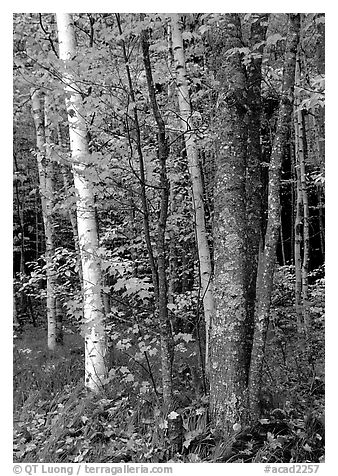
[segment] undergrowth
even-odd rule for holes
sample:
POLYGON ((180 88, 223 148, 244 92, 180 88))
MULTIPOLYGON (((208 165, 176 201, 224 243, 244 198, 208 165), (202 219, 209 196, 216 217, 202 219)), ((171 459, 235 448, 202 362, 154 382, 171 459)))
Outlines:
POLYGON ((318 284, 312 290, 313 302, 314 338, 312 343, 316 357, 309 360, 305 341, 297 336, 292 296, 292 280, 282 278, 277 283, 272 304, 271 320, 267 341, 262 393, 262 418, 226 440, 210 424, 208 414, 208 397, 196 391, 196 377, 186 370, 184 356, 178 360, 175 375, 175 410, 168 416, 163 415, 157 393, 151 385, 144 381, 144 373, 138 376, 127 360, 115 361, 115 368, 101 395, 88 394, 83 385, 83 339, 75 334, 66 334, 64 346, 52 354, 46 349, 46 331, 38 328, 27 328, 15 339, 14 354, 14 462, 97 462, 121 463, 126 462, 151 463, 176 462, 222 462, 226 463, 279 462, 315 463, 324 461, 324 352, 323 291, 318 284), (179 417, 180 427, 173 430, 173 420, 179 417))

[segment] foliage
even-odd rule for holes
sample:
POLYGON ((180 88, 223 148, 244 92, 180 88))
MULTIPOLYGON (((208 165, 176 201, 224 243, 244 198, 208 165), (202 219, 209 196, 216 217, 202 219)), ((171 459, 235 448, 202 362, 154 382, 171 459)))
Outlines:
MULTIPOLYGON (((304 14, 302 30, 300 102, 306 131, 306 180, 310 195, 311 252, 309 278, 309 310, 312 322, 311 342, 298 333, 295 305, 294 230, 295 175, 292 133, 285 154, 282 170, 282 227, 267 336, 261 401, 262 419, 235 431, 233 437, 227 439, 212 427, 208 406, 208 391, 204 368, 205 334, 195 234, 195 219, 187 157, 176 101, 175 68, 168 40, 168 19, 165 14, 120 14, 121 32, 118 28, 116 14, 73 14, 78 50, 70 64, 83 99, 89 147, 85 175, 92 185, 99 241, 96 251, 102 272, 102 296, 105 303, 108 375, 101 395, 91 395, 82 387, 84 348, 81 332, 83 321, 80 258, 73 224, 77 198, 70 170, 69 140, 62 82, 63 64, 59 61, 54 14, 14 14, 14 294, 17 313, 14 346, 14 454, 17 462, 287 462, 314 462, 323 461, 324 429, 324 256, 323 236, 324 219, 323 114, 325 82, 320 57, 322 19, 319 14, 304 14), (168 281, 168 307, 172 340, 173 406, 167 416, 162 411, 160 328, 157 320, 156 299, 144 222, 148 220, 150 245, 156 264, 160 256, 156 244, 162 190, 155 123, 151 110, 143 63, 140 36, 147 27, 156 96, 165 124, 170 153, 167 161, 169 208, 165 237, 166 270, 168 281), (33 124, 30 107, 30 89, 33 85, 48 94, 53 104, 52 159, 54 169, 56 241, 53 257, 47 263, 33 124), (64 345, 51 354, 46 348, 46 271, 48 266, 57 277, 56 295, 63 311, 64 345), (139 146, 142 152, 145 172, 145 183, 141 178, 139 146), (127 54, 130 79, 123 58, 123 43, 127 54), (141 198, 145 186, 147 211, 141 198), (135 93, 132 101, 129 78, 135 93), (137 131, 135 110, 141 127, 137 131)), ((191 125, 196 136, 203 182, 208 240, 213 253, 215 157, 220 153, 214 125, 224 98, 211 66, 213 30, 225 24, 223 14, 186 14, 181 16, 192 113, 191 125)), ((270 154, 276 126, 281 90, 287 19, 286 14, 270 14, 265 40, 252 45, 251 32, 257 21, 257 14, 241 14, 241 45, 226 52, 226 61, 237 55, 244 69, 262 59, 262 89, 259 103, 261 126, 262 221, 265 228, 270 154)))
MULTIPOLYGON (((169 416, 163 415, 158 397, 160 389, 153 386, 144 355, 148 354, 154 378, 158 382, 158 342, 149 335, 140 333, 139 324, 129 325, 118 323, 111 330, 111 337, 115 344, 115 365, 105 385, 103 394, 96 396, 87 393, 81 384, 82 368, 82 341, 77 335, 66 333, 64 346, 56 355, 46 351, 45 332, 27 329, 15 342, 14 359, 14 448, 15 460, 21 462, 220 462, 323 462, 324 452, 324 411, 323 354, 321 348, 315 365, 309 368, 305 345, 292 336, 295 325, 294 311, 290 301, 294 278, 292 267, 282 267, 277 274, 273 298, 273 319, 270 326, 268 344, 262 401, 264 416, 260 421, 237 432, 233 439, 227 441, 210 426, 208 411, 208 397, 195 394, 193 376, 182 367, 190 361, 192 367, 196 361, 191 334, 177 334, 176 342, 180 347, 175 385, 175 409, 171 416, 179 415, 182 422, 181 430, 176 436, 168 433, 169 416)), ((323 323, 321 319, 324 289, 321 268, 312 273, 316 279, 311 286, 311 298, 318 304, 312 311, 317 315, 315 323, 318 342, 322 344, 323 323)), ((141 327, 144 333, 147 325, 144 320, 141 327)))

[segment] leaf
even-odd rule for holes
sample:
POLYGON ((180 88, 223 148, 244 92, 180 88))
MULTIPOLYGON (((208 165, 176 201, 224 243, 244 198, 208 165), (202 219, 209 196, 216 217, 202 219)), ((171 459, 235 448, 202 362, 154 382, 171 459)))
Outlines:
POLYGON ((191 442, 202 433, 202 429, 200 429, 198 430, 188 431, 185 435, 185 440, 183 444, 184 447, 187 448, 189 447, 191 442))
POLYGON ((168 419, 176 419, 179 415, 177 412, 173 411, 168 415, 168 419))
POLYGON ((276 33, 267 37, 267 45, 276 45, 277 42, 285 39, 285 37, 284 37, 278 33, 276 33))
POLYGON ((183 41, 184 40, 191 40, 193 36, 191 32, 185 31, 182 34, 183 41))
POLYGON ((303 447, 304 450, 308 452, 311 452, 312 450, 311 446, 310 446, 306 443, 303 447))

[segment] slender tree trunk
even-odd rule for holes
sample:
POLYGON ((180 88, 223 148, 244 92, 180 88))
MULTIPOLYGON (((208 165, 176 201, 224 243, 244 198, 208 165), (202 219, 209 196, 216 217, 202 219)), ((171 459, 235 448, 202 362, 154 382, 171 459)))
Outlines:
POLYGON ((40 243, 39 234, 40 236, 39 229, 39 213, 38 198, 38 194, 36 190, 35 195, 35 211, 36 209, 35 218, 35 256, 37 261, 39 257, 39 241, 40 243))
POLYGON ((15 294, 14 292, 13 299, 13 327, 17 329, 21 327, 20 320, 19 322, 18 316, 16 302, 15 294))
POLYGON ((168 210, 169 188, 166 165, 169 153, 164 122, 157 103, 150 61, 148 32, 145 30, 141 34, 143 58, 146 75, 150 101, 157 127, 158 155, 160 166, 160 185, 161 189, 160 208, 157 235, 157 250, 158 256, 157 260, 158 276, 158 313, 161 332, 161 357, 162 375, 163 401, 164 411, 167 412, 170 408, 172 404, 172 369, 173 351, 171 329, 168 313, 167 279, 166 274, 166 259, 165 238, 168 210))
MULTIPOLYGON (((295 260, 295 306, 297 317, 297 323, 298 333, 301 334, 303 330, 302 293, 302 260, 301 249, 303 238, 302 234, 303 222, 303 202, 300 165, 300 157, 304 156, 303 142, 302 137, 300 137, 301 130, 298 123, 299 117, 297 110, 299 106, 299 101, 296 100, 296 94, 295 92, 294 113, 294 133, 295 145, 294 164, 296 180, 296 201, 295 232, 294 252, 295 260)), ((297 72, 298 66, 296 62, 295 75, 295 86, 298 86, 297 81, 297 72)))
POLYGON ((322 192, 322 188, 323 187, 319 186, 317 191, 318 199, 318 203, 319 223, 320 243, 320 247, 323 261, 325 258, 325 234, 324 215, 323 210, 324 206, 323 205, 322 192))
POLYGON ((203 186, 198 155, 198 150, 192 117, 184 52, 182 34, 178 14, 171 14, 172 38, 172 45, 175 62, 176 78, 176 83, 180 115, 188 161, 188 165, 192 186, 193 204, 195 216, 195 226, 199 259, 201 291, 203 301, 206 335, 206 348, 205 352, 206 368, 208 368, 209 340, 211 317, 214 311, 214 301, 212 287, 212 273, 210 252, 207 235, 203 193, 203 186))
POLYGON ((83 280, 84 321, 85 345, 85 386, 96 393, 102 388, 102 384, 106 374, 106 365, 105 361, 106 351, 105 325, 104 318, 104 309, 101 292, 102 286, 102 278, 99 259, 97 252, 99 246, 93 190, 93 186, 88 176, 88 164, 90 160, 83 102, 76 81, 74 73, 74 58, 76 58, 76 43, 73 22, 70 14, 56 14, 58 31, 60 58, 64 63, 63 80, 65 87, 66 99, 69 127, 70 145, 72 156, 72 168, 74 179, 74 184, 77 194, 77 223, 82 266, 83 280))
MULTIPOLYGON (((300 173, 299 166, 296 165, 296 213, 294 227, 295 231, 294 252, 295 276, 295 305, 297 317, 297 324, 298 332, 301 333, 303 328, 302 307, 301 303, 302 287, 302 270, 301 272, 302 264, 301 254, 302 232, 302 197, 301 188, 300 173)), ((299 155, 298 147, 299 143, 297 136, 297 132, 295 130, 295 141, 296 151, 295 156, 299 155)))
POLYGON ((241 44, 241 26, 238 14, 226 14, 220 27, 212 34, 212 47, 213 51, 212 64, 217 79, 220 83, 219 104, 217 114, 214 119, 216 136, 216 168, 214 190, 214 215, 213 226, 214 248, 214 282, 215 312, 212 318, 210 337, 210 357, 209 368, 210 390, 210 410, 213 424, 228 436, 232 434, 237 424, 242 425, 246 407, 246 389, 248 376, 247 363, 247 334, 248 324, 247 301, 247 263, 246 250, 247 246, 246 195, 245 191, 247 130, 245 120, 246 110, 244 106, 246 102, 245 95, 246 86, 245 71, 238 53, 228 55, 228 51, 241 44))
POLYGON ((289 134, 289 127, 292 115, 296 57, 300 27, 300 14, 290 14, 285 57, 280 104, 276 132, 272 148, 269 170, 268 220, 265 241, 264 254, 262 258, 262 276, 259 289, 257 289, 257 303, 255 321, 255 327, 249 379, 250 418, 255 420, 260 414, 260 397, 262 382, 263 363, 267 330, 269 321, 270 305, 276 257, 276 249, 278 241, 280 222, 280 180, 282 161, 289 134))
POLYGON ((295 76, 295 84, 296 88, 295 93, 294 110, 295 135, 296 141, 296 164, 299 184, 298 186, 301 197, 302 210, 303 240, 303 258, 301 268, 301 273, 302 307, 302 315, 305 333, 309 338, 311 325, 309 320, 310 316, 309 311, 308 280, 309 252, 309 213, 308 196, 306 178, 305 153, 305 135, 303 115, 301 108, 300 85, 301 85, 300 68, 300 59, 298 54, 296 63, 295 76))
POLYGON ((295 145, 294 137, 291 130, 290 147, 291 174, 290 188, 291 206, 291 222, 290 241, 291 245, 290 250, 290 260, 293 264, 295 260, 295 218, 296 214, 295 210, 296 196, 296 181, 295 160, 295 156, 294 143, 295 145))
MULTIPOLYGON (((171 223, 171 227, 169 231, 169 272, 168 295, 168 302, 173 304, 174 300, 174 296, 176 292, 177 284, 177 269, 178 265, 177 260, 177 244, 176 246, 177 235, 174 230, 174 223, 171 223)), ((170 213, 170 217, 173 217, 175 214, 175 195, 174 190, 175 186, 175 182, 173 179, 170 183, 169 202, 170 213)))
MULTIPOLYGON (((50 213, 50 217, 46 217, 50 223, 49 240, 46 235, 46 254, 48 249, 51 254, 50 260, 52 260, 57 244, 55 211, 53 211, 55 204, 55 164, 52 159, 53 139, 52 140, 53 120, 53 113, 51 104, 48 96, 45 96, 44 113, 44 119, 46 162, 46 196, 50 202, 50 211, 47 207, 46 213, 50 213), (50 241, 48 248, 47 245, 48 241, 50 241)), ((50 348, 54 345, 54 339, 55 341, 55 345, 63 345, 63 330, 62 325, 63 315, 58 290, 58 278, 57 271, 52 267, 50 271, 49 281, 50 283, 51 293, 50 302, 53 307, 53 311, 55 323, 54 335, 48 336, 48 342, 51 341, 50 348)), ((48 268, 47 270, 47 283, 48 281, 48 268)))
MULTIPOLYGON (((152 278, 155 294, 157 297, 159 284, 158 272, 154 256, 150 230, 150 219, 146 186, 146 177, 143 154, 141 140, 141 133, 138 116, 136 100, 128 58, 127 52, 124 40, 121 40, 124 61, 127 75, 130 99, 133 105, 133 116, 137 153, 139 162, 141 197, 143 213, 143 225, 150 266, 152 274, 152 278)), ((123 33, 119 14, 115 14, 119 30, 120 36, 123 33)), ((130 148, 132 152, 132 144, 130 139, 130 148)))
MULTIPOLYGON (((316 60, 317 70, 318 74, 325 78, 325 15, 322 13, 318 13, 315 20, 317 28, 316 51, 316 60)), ((316 121, 318 128, 318 142, 319 160, 321 165, 321 169, 324 174, 325 167, 325 111, 323 107, 318 107, 318 110, 316 112, 316 121)))
MULTIPOLYGON (((263 244, 263 205, 262 201, 263 191, 261 164, 262 159, 261 142, 261 127, 262 107, 261 94, 262 72, 261 68, 264 44, 268 22, 269 14, 252 14, 250 38, 250 46, 258 53, 257 57, 252 59, 246 68, 247 82, 247 104, 248 108, 246 121, 247 127, 246 181, 246 203, 247 225, 247 249, 246 253, 247 259, 247 310, 248 314, 246 338, 247 342, 247 349, 246 354, 247 358, 246 367, 249 373, 254 327, 254 319, 256 296, 256 286, 260 243, 263 244), (262 45, 257 48, 258 44, 262 45)), ((283 252, 283 240, 281 240, 283 252)))
POLYGON ((281 209, 280 218, 280 241, 281 247, 282 261, 282 265, 285 266, 286 264, 285 244, 284 241, 283 225, 282 218, 282 211, 281 209))
POLYGON ((43 219, 45 235, 45 244, 46 277, 47 281, 46 290, 47 298, 46 302, 47 310, 47 325, 48 331, 47 344, 49 349, 53 351, 59 343, 62 343, 62 333, 57 333, 56 314, 57 284, 57 276, 56 271, 53 266, 53 257, 55 250, 55 243, 56 239, 55 234, 54 193, 55 189, 54 184, 54 173, 50 150, 50 129, 48 121, 48 104, 39 90, 32 90, 32 109, 36 132, 37 150, 38 148, 37 158, 41 197, 43 219))

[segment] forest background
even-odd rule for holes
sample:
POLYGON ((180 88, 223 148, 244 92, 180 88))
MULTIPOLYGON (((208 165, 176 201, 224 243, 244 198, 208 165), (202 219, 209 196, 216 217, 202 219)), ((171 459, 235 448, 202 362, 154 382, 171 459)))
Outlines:
MULTIPOLYGON (((326 270, 327 286, 327 336, 332 336, 336 334, 336 328, 333 296, 335 291, 334 287, 336 262, 336 254, 334 245, 336 233, 335 212, 336 201, 334 191, 337 168, 335 161, 335 150, 332 141, 332 126, 330 118, 334 117, 334 111, 336 100, 333 94, 331 80, 336 77, 336 72, 331 70, 336 66, 329 60, 335 56, 335 47, 337 43, 336 38, 331 36, 334 29, 334 17, 329 12, 326 16, 327 46, 327 72, 328 82, 327 93, 326 126, 327 148, 327 187, 326 191, 327 211, 326 217, 327 253, 327 266, 326 270)), ((6 146, 3 161, 3 166, 6 170, 6 174, 1 174, 1 198, 3 219, 6 224, 6 233, 2 236, 1 241, 6 272, 1 278, 1 288, 5 303, 3 310, 3 314, 6 319, 4 340, 5 344, 1 347, 2 359, 11 354, 11 319, 6 318, 12 314, 11 299, 6 299, 11 296, 12 290, 11 286, 12 280, 7 277, 11 275, 12 262, 10 258, 12 250, 11 236, 12 230, 11 226, 12 218, 12 195, 11 180, 12 176, 11 149, 11 141, 6 139, 5 142, 6 146)), ((330 411, 330 398, 334 393, 333 389, 335 384, 334 368, 336 357, 333 351, 331 338, 327 338, 327 411, 331 416, 335 413, 330 411)), ((5 94, 5 103, 8 102, 4 108, 6 120, 2 124, 2 133, 5 138, 11 137, 12 130, 11 113, 11 94, 5 94)), ((2 40, 2 45, 7 44, 9 52, 4 52, 3 57, 10 60, 11 56, 11 43, 8 39, 12 37, 11 24, 11 12, 4 22, 4 27, 1 32, 2 40)), ((314 2, 304 2, 304 9, 299 8, 300 1, 296 7, 297 11, 318 11, 318 5, 314 2)), ((5 86, 6 91, 10 90, 12 81, 11 69, 10 64, 4 68, 4 76, 8 76, 5 86)), ((255 11, 274 11, 271 4, 263 5, 261 1, 259 5, 255 4, 255 11)), ((73 11, 91 11, 90 5, 81 3, 81 7, 74 6, 73 11)), ((335 418, 329 418, 327 430, 330 436, 335 418)), ((286 1, 283 5, 283 11, 293 11, 296 5, 289 6, 286 1)), ((241 8, 236 8, 236 11, 252 11, 249 3, 241 8)), ((158 6, 148 8, 142 8, 142 11, 158 11, 158 6)), ((11 403, 11 384, 7 396, 7 405, 11 403)), ((208 11, 219 11, 216 5, 208 6, 208 11)), ((109 11, 108 5, 103 5, 98 11, 109 11)), ((193 6, 199 11, 204 11, 203 5, 193 6)), ((11 373, 5 376, 6 382, 11 382, 11 373)), ((171 3, 170 10, 176 11, 175 5, 171 3)), ((193 11, 187 3, 185 10, 193 11)), ((136 8, 131 7, 128 11, 137 12, 136 8)), ((328 453, 330 453, 330 437, 328 443, 328 453)), ((38 7, 38 11, 44 11, 43 7, 38 7)), ((21 12, 25 9, 15 8, 21 12)), ((281 10, 277 7, 276 11, 281 10)))

